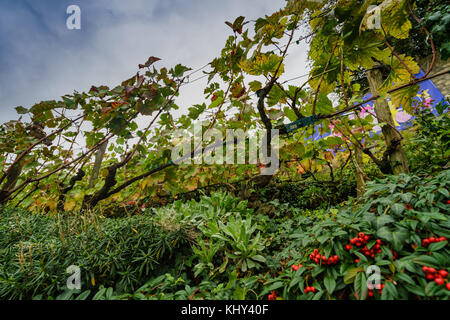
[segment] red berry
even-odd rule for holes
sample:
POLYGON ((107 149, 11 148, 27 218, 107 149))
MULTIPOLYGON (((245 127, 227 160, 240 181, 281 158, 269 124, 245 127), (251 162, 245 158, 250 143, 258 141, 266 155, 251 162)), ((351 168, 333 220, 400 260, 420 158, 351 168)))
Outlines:
POLYGON ((359 260, 361 259, 355 259, 354 261, 355 263, 359 263, 359 260))
POLYGON ((434 279, 435 283, 439 285, 443 285, 444 283, 444 279, 440 277, 434 279))
POLYGON ((427 266, 423 266, 422 269, 424 273, 427 273, 428 271, 428 267, 427 266))
POLYGON ((435 277, 431 274, 427 274, 426 277, 427 280, 433 280, 434 278, 435 277))
POLYGON ((446 286, 447 290, 449 290, 450 292, 450 282, 447 282, 446 286))
POLYGON ((378 244, 377 244, 373 247, 377 250, 378 250, 382 247, 378 244))
POLYGON ((439 273, 441 277, 446 278, 448 276, 448 272, 445 270, 440 270, 439 273))
POLYGON ((369 291, 368 294, 369 297, 373 297, 374 293, 371 291, 369 291))
POLYGON ((348 244, 346 245, 345 246, 346 251, 347 250, 351 250, 353 248, 352 245, 348 244))
POLYGON ((313 253, 317 254, 318 253, 318 249, 314 249, 313 253))
POLYGON ((413 208, 409 205, 411 204, 405 204, 405 205, 407 209, 407 210, 411 210, 413 208))
POLYGON ((350 241, 351 244, 355 244, 357 240, 357 238, 352 238, 350 241))
POLYGON ((364 238, 365 241, 367 242, 370 238, 370 236, 369 235, 365 235, 364 238))
POLYGON ((364 233, 362 232, 361 232, 357 235, 361 238, 362 237, 364 237, 364 233))
POLYGON ((437 240, 440 241, 438 242, 445 241, 448 239, 446 237, 441 237, 437 240))
POLYGON ((447 204, 450 204, 450 200, 447 200, 447 204))
POLYGON ((337 255, 336 255, 332 258, 337 262, 339 260, 339 256, 337 255))
POLYGON ((314 286, 312 286, 311 288, 310 286, 310 291, 314 293, 315 293, 316 290, 314 286))
POLYGON ((429 267, 428 270, 429 273, 436 273, 436 269, 435 269, 431 267, 429 267))
POLYGON ((425 240, 422 240, 422 246, 427 247, 430 243, 431 242, 427 239, 423 239, 425 240))
POLYGON ((378 245, 381 245, 382 243, 381 239, 377 239, 376 242, 378 245))
POLYGON ((357 241, 356 244, 356 246, 359 246, 357 247, 361 246, 361 242, 357 241))
POLYGON ((436 238, 432 237, 431 237, 428 239, 430 243, 432 243, 436 242, 436 238))

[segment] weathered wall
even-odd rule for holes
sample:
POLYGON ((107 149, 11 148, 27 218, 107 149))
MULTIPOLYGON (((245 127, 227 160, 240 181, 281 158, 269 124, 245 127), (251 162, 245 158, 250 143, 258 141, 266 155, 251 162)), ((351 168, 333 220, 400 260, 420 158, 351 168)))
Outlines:
MULTIPOLYGON (((445 97, 450 98, 450 73, 445 73, 447 74, 442 75, 431 80, 442 93, 445 97)), ((450 59, 446 60, 441 60, 439 54, 438 55, 435 64, 432 71, 431 71, 430 75, 446 70, 450 69, 450 59)), ((418 62, 422 70, 425 72, 427 71, 431 63, 432 59, 432 55, 429 56, 418 61, 418 62)))

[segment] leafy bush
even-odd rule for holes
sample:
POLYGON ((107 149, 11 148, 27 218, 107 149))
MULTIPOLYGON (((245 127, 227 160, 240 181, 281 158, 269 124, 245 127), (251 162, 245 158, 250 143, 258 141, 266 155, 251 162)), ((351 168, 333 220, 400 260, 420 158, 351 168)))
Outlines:
POLYGON ((439 172, 444 165, 449 161, 450 153, 450 117, 447 111, 445 114, 442 110, 447 107, 446 102, 442 102, 437 107, 443 114, 436 116, 427 110, 417 113, 416 124, 412 129, 410 143, 405 146, 408 154, 410 170, 413 172, 439 172))
MULTIPOLYGON (((153 278, 133 293, 112 295, 113 299, 268 299, 360 299, 449 299, 448 276, 442 276, 442 285, 428 275, 433 269, 444 275, 450 270, 450 253, 447 240, 450 236, 449 199, 450 170, 445 170, 435 177, 409 175, 389 176, 367 184, 366 201, 356 202, 350 199, 346 205, 328 210, 304 211, 278 203, 278 209, 284 213, 272 218, 261 215, 254 216, 252 220, 261 228, 266 244, 262 254, 266 260, 265 268, 258 273, 241 272, 239 266, 227 266, 220 276, 211 276, 218 265, 230 256, 218 254, 227 238, 234 241, 239 230, 256 229, 240 217, 223 224, 213 223, 212 232, 204 232, 198 250, 194 249, 196 257, 206 265, 208 260, 213 266, 205 267, 205 277, 200 281, 186 273, 177 276, 172 272, 153 278), (379 268, 381 279, 380 287, 369 287, 368 281, 374 266, 379 268), (234 230, 225 234, 226 226, 234 230)), ((108 291, 105 287, 102 292, 105 299, 108 291)), ((208 224, 201 227, 208 230, 208 224)))
POLYGON ((257 298, 257 293, 253 289, 258 286, 258 277, 254 276, 238 279, 235 272, 230 274, 228 282, 220 283, 209 280, 204 280, 197 285, 193 284, 189 279, 185 279, 181 277, 175 277, 168 273, 160 276, 149 281, 134 293, 118 294, 111 288, 101 287, 93 298, 96 300, 123 300, 127 299, 140 300, 196 300, 215 299, 226 300, 235 299, 240 300, 257 298))
POLYGON ((446 170, 434 178, 428 178, 407 175, 391 176, 368 184, 366 196, 368 201, 357 206, 348 206, 340 210, 337 215, 324 221, 302 216, 296 217, 296 230, 288 235, 292 242, 287 247, 291 254, 289 264, 280 262, 281 274, 267 281, 259 297, 262 297, 275 289, 285 299, 351 299, 355 297, 359 299, 373 298, 390 299, 438 298, 449 299, 450 291, 443 286, 427 279, 422 267, 425 266, 448 271, 450 267, 450 250, 446 247, 450 236, 449 201, 450 170, 446 170), (368 291, 366 270, 372 265, 380 267, 384 289, 372 291, 368 291), (360 231, 370 237, 366 245, 367 252, 381 242, 380 251, 371 256, 370 252, 363 254, 361 248, 351 244, 351 239, 359 236, 360 231), (326 258, 337 255, 339 259, 338 264, 329 265, 312 261, 310 255, 315 250, 326 258), (431 237, 443 240, 427 247, 423 246, 422 241, 431 237), (303 264, 297 271, 291 271, 292 262, 303 264), (305 292, 305 287, 314 287, 316 292, 305 292))
MULTIPOLYGON (((197 247, 205 246, 199 227, 213 221, 222 221, 226 223, 228 217, 234 214, 247 215, 253 211, 247 208, 246 203, 224 193, 217 193, 209 197, 204 197, 198 202, 192 201, 185 203, 178 201, 169 206, 139 215, 114 219, 101 217, 97 212, 88 212, 83 215, 38 215, 6 208, 0 216, 0 231, 2 235, 0 242, 0 298, 12 299, 49 298, 67 299, 75 297, 79 292, 72 292, 66 289, 66 279, 70 276, 66 272, 66 268, 72 265, 79 266, 82 273, 82 288, 95 289, 100 285, 109 288, 118 294, 135 290, 149 279, 170 272, 186 271, 185 263, 190 266, 190 260, 218 259, 217 255, 211 253, 211 246, 204 247, 207 252, 203 256, 197 247)), ((237 238, 237 242, 220 240, 220 249, 223 256, 237 246, 243 249, 242 253, 246 259, 255 257, 239 241, 249 241, 252 231, 243 238, 237 238)), ((85 298, 91 295, 85 290, 78 297, 85 298)), ((251 262, 244 262, 251 268, 251 262)))
POLYGON ((174 225, 172 224, 197 227, 201 225, 206 224, 210 221, 216 221, 219 219, 225 219, 230 215, 238 213, 244 215, 250 214, 253 211, 247 207, 247 201, 241 201, 237 198, 233 197, 227 193, 221 192, 216 192, 209 197, 207 196, 202 196, 199 201, 191 200, 186 202, 176 201, 171 205, 152 210, 154 214, 156 222, 163 226, 174 225))
POLYGON ((219 239, 224 243, 226 259, 220 269, 223 270, 228 262, 228 258, 232 259, 235 267, 245 273, 249 269, 261 267, 261 263, 265 263, 265 258, 260 254, 264 247, 262 244, 261 235, 259 231, 254 237, 255 232, 258 227, 252 220, 250 216, 245 219, 239 216, 235 217, 230 217, 227 223, 210 221, 207 228, 202 228, 203 233, 211 239, 219 239))
POLYGON ((311 181, 305 182, 285 182, 267 188, 261 191, 261 201, 272 201, 276 200, 282 203, 287 203, 294 207, 314 210, 315 209, 325 209, 344 201, 350 196, 356 196, 356 185, 354 177, 346 177, 340 181, 332 182, 311 181))
POLYGON ((39 294, 43 297, 55 297, 66 290, 66 279, 70 276, 66 272, 66 268, 72 265, 79 266, 82 272, 82 288, 94 288, 101 284, 112 286, 119 292, 135 290, 136 284, 144 282, 148 277, 165 271, 190 252, 187 230, 183 228, 168 231, 154 224, 151 217, 146 215, 120 219, 103 219, 94 215, 68 216, 53 216, 36 215, 21 211, 5 210, 0 216, 0 231, 2 235, 0 239, 0 299, 28 299, 39 294))

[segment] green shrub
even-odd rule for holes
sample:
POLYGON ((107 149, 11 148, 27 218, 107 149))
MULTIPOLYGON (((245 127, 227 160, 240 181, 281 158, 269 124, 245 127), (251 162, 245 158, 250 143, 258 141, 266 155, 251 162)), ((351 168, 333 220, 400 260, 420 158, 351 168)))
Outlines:
POLYGON ((364 200, 358 203, 351 200, 345 205, 327 210, 306 211, 278 203, 276 208, 284 212, 273 218, 259 214, 250 218, 228 218, 226 222, 211 221, 201 227, 202 235, 194 252, 197 260, 204 264, 197 275, 204 275, 200 279, 185 272, 178 275, 173 272, 153 278, 133 293, 121 294, 102 288, 102 298, 119 299, 267 299, 269 293, 279 299, 360 299, 450 299, 450 290, 446 289, 448 276, 442 286, 425 277, 424 266, 438 270, 450 271, 450 252, 446 238, 450 238, 449 200, 450 170, 445 170, 435 177, 410 175, 390 176, 368 183, 364 200), (222 254, 227 247, 233 251, 242 248, 232 246, 232 242, 238 243, 242 235, 249 233, 248 244, 256 239, 255 230, 260 230, 265 240, 260 243, 265 247, 260 253, 266 261, 257 272, 244 272, 236 261, 227 265, 218 276, 215 272, 226 259, 237 259, 243 256, 222 254), (367 281, 370 275, 367 271, 374 266, 379 267, 381 278, 380 288, 369 289, 367 281), (369 236, 360 246, 351 239, 369 236), (429 245, 423 240, 431 237, 442 240, 429 245), (322 258, 316 262, 311 255, 316 249, 322 258), (337 260, 328 264, 329 257, 339 256, 337 260), (306 292, 307 287, 314 287, 314 292, 306 292))
POLYGON ((283 182, 267 188, 261 191, 261 200, 266 202, 273 201, 277 201, 288 204, 293 207, 312 210, 317 209, 326 209, 347 200, 347 198, 356 196, 356 184, 354 179, 351 175, 335 182, 310 181, 304 182, 283 182))
MULTIPOLYGON (((201 262, 208 259, 206 265, 214 259, 218 260, 236 246, 242 247, 239 241, 246 240, 240 238, 235 242, 220 241, 220 256, 211 253, 210 240, 205 237, 209 247, 204 247, 209 257, 201 254, 197 246, 206 246, 201 237, 200 227, 212 221, 226 223, 228 218, 237 214, 246 216, 253 211, 247 208, 246 203, 225 193, 217 193, 209 197, 202 197, 200 202, 191 201, 184 203, 177 201, 166 207, 130 217, 112 218, 105 218, 95 213, 50 216, 33 214, 19 210, 5 209, 0 216, 0 298, 7 299, 66 299, 78 297, 84 298, 91 297, 99 285, 112 290, 117 294, 132 292, 152 278, 168 272, 190 272, 191 261, 195 259, 201 262), (65 269, 72 265, 80 267, 82 274, 82 292, 72 292, 66 288, 66 281, 69 275, 65 269)), ((248 267, 252 266, 250 261, 245 263, 248 267)), ((249 256, 245 248, 242 253, 249 256)), ((248 240, 251 234, 245 234, 248 240)), ((200 265, 197 270, 203 271, 200 265)))
POLYGON ((284 299, 354 299, 355 295, 359 299, 415 299, 434 298, 449 299, 450 290, 432 281, 426 280, 422 267, 425 266, 448 271, 450 267, 450 251, 447 246, 447 240, 424 247, 421 240, 433 237, 450 237, 449 201, 450 170, 446 170, 433 178, 427 178, 411 175, 390 176, 368 184, 365 196, 368 201, 357 206, 348 206, 340 210, 338 214, 324 221, 304 216, 297 216, 296 230, 288 235, 292 242, 285 247, 290 251, 292 260, 284 264, 280 261, 278 267, 282 269, 281 274, 273 278, 269 277, 259 295, 260 299, 273 290, 284 299), (370 265, 379 266, 385 287, 380 295, 378 290, 372 291, 373 296, 369 297, 366 271, 370 265), (362 253, 361 248, 353 245, 350 250, 345 250, 352 238, 357 237, 360 232, 371 236, 366 245, 368 250, 377 245, 376 239, 381 241, 381 252, 375 254, 373 258, 362 253), (316 250, 327 258, 336 255, 340 258, 336 265, 326 265, 320 260, 318 265, 309 255, 316 250), (295 272, 291 270, 290 265, 299 263, 303 265, 295 272), (314 286, 317 292, 304 292, 307 286, 314 286))
POLYGON ((227 257, 220 269, 224 270, 228 262, 228 258, 232 258, 233 266, 238 270, 244 272, 253 268, 261 268, 261 263, 265 263, 265 259, 261 254, 263 248, 261 236, 260 232, 254 234, 258 227, 258 225, 249 217, 244 219, 240 216, 233 217, 232 215, 226 224, 220 221, 213 221, 209 222, 207 227, 201 228, 204 235, 212 239, 217 239, 223 242, 223 246, 225 255, 227 257))
POLYGON ((29 299, 39 294, 44 298, 57 296, 66 290, 66 281, 69 275, 65 269, 72 265, 80 267, 82 275, 82 288, 95 288, 100 284, 112 286, 119 292, 134 291, 137 284, 145 282, 151 275, 165 272, 191 251, 188 243, 187 229, 181 228, 170 232, 153 223, 151 216, 147 215, 116 219, 101 218, 94 215, 66 216, 48 216, 31 214, 27 212, 12 210, 5 210, 0 216, 0 231, 2 235, 0 239, 0 299, 29 299))
MULTIPOLYGON (((421 173, 438 172, 446 165, 449 160, 450 154, 450 117, 448 111, 437 116, 425 109, 424 111, 417 113, 414 127, 407 132, 411 137, 408 139, 409 143, 404 145, 407 152, 409 165, 411 172, 421 173)), ((443 110, 446 106, 444 101, 437 105, 437 109, 443 112, 443 110)))

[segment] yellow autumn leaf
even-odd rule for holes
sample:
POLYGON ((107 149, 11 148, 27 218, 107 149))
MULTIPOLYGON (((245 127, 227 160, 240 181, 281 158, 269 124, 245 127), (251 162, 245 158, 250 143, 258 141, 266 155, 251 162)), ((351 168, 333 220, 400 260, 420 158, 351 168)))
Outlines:
POLYGON ((64 210, 67 211, 72 211, 75 207, 76 206, 76 202, 73 200, 69 200, 71 201, 67 201, 64 205, 64 210))
POLYGON ((407 87, 405 88, 392 93, 390 97, 393 105, 397 108, 401 107, 407 112, 411 114, 412 112, 412 105, 413 99, 417 94, 420 88, 420 87, 417 83, 416 85, 407 87))
POLYGON ((387 91, 391 88, 396 87, 400 85, 408 83, 412 78, 410 71, 414 74, 420 73, 420 68, 418 64, 412 57, 401 54, 400 53, 399 58, 391 56, 382 60, 384 64, 390 67, 391 71, 386 79, 380 89, 383 91, 387 91))
POLYGON ((239 65, 245 72, 251 75, 256 75, 254 76, 265 74, 263 75, 268 75, 269 73, 274 74, 278 68, 277 77, 284 73, 284 65, 281 61, 281 57, 275 54, 258 54, 251 59, 240 61, 239 65))
POLYGON ((386 33, 398 39, 404 39, 408 38, 409 34, 409 30, 412 28, 412 24, 408 18, 409 14, 407 7, 408 6, 407 1, 403 0, 386 0, 381 4, 385 6, 384 7, 381 12, 381 23, 384 28, 386 33))
POLYGON ((55 200, 48 200, 46 203, 46 204, 50 210, 51 211, 55 211, 57 208, 57 201, 55 200))

